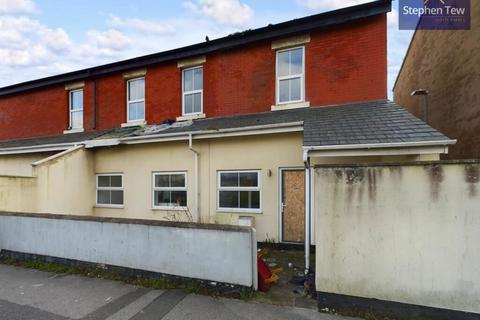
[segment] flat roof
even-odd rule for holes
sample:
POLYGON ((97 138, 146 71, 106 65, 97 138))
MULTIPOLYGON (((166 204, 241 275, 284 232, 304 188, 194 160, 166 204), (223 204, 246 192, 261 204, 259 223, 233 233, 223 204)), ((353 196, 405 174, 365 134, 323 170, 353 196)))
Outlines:
POLYGON ((164 62, 188 58, 213 52, 237 48, 247 44, 270 39, 301 34, 312 30, 336 25, 389 12, 391 8, 391 0, 379 0, 363 4, 326 12, 263 27, 236 33, 220 38, 179 48, 143 56, 94 67, 20 83, 0 88, 0 96, 9 95, 43 87, 87 79, 147 66, 164 62))

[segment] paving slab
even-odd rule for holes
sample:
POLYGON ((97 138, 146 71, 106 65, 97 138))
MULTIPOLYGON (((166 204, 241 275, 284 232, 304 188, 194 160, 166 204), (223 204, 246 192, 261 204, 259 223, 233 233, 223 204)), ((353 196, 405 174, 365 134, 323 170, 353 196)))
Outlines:
POLYGON ((85 317, 89 314, 115 300, 138 289, 134 286, 128 285, 118 282, 72 275, 58 274, 29 269, 20 268, 12 266, 0 265, 0 300, 9 302, 23 306, 28 306, 71 319, 80 319, 85 317))
POLYGON ((259 319, 270 320, 289 320, 293 319, 306 320, 332 320, 347 319, 340 317, 326 314, 322 314, 317 311, 309 309, 290 307, 285 307, 265 304, 246 302, 239 300, 220 298, 215 298, 206 296, 194 295, 193 294, 186 297, 169 312, 162 320, 201 320, 205 319, 216 320, 224 319, 233 320, 259 319))
POLYGON ((230 299, 188 294, 179 290, 153 290, 145 288, 140 288, 120 282, 85 277, 51 273, 0 264, 0 320, 70 320, 74 319, 85 320, 197 320, 210 319, 242 320, 249 319, 282 320, 298 319, 303 320, 341 320, 347 318, 319 313, 315 310, 295 307, 289 307, 230 299))

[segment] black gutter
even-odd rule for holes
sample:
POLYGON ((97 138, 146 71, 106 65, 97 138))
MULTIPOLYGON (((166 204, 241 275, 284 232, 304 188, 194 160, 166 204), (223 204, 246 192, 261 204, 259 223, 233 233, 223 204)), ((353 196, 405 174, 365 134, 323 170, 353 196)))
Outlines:
POLYGON ((17 84, 0 88, 0 96, 7 95, 51 85, 61 84, 109 74, 174 60, 182 59, 194 56, 207 54, 213 52, 237 48, 254 42, 287 36, 292 36, 310 31, 315 29, 328 27, 386 13, 391 11, 391 0, 379 0, 364 4, 331 11, 260 28, 237 33, 217 39, 184 47, 99 66, 17 84))

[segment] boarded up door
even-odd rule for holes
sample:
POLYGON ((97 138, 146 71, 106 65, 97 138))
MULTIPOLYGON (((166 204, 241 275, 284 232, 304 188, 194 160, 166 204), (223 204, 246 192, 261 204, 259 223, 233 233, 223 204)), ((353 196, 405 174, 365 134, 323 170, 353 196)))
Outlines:
POLYGON ((282 211, 282 238, 283 242, 304 242, 305 222, 304 218, 305 202, 305 179, 304 170, 282 170, 282 201, 281 205, 282 211))

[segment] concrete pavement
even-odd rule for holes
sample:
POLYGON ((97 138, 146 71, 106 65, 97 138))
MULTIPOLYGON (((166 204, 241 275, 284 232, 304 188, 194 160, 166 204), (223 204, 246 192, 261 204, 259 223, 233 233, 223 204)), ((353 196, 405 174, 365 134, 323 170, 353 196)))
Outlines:
POLYGON ((202 319, 268 319, 276 320, 289 319, 304 319, 337 320, 345 318, 318 313, 314 310, 276 306, 264 304, 250 303, 238 300, 186 294, 182 291, 176 290, 154 290, 137 287, 119 282, 69 275, 52 273, 4 265, 0 265, 0 320, 63 320, 70 319, 93 320, 150 320, 169 319, 173 320, 182 319, 189 320, 202 319))

